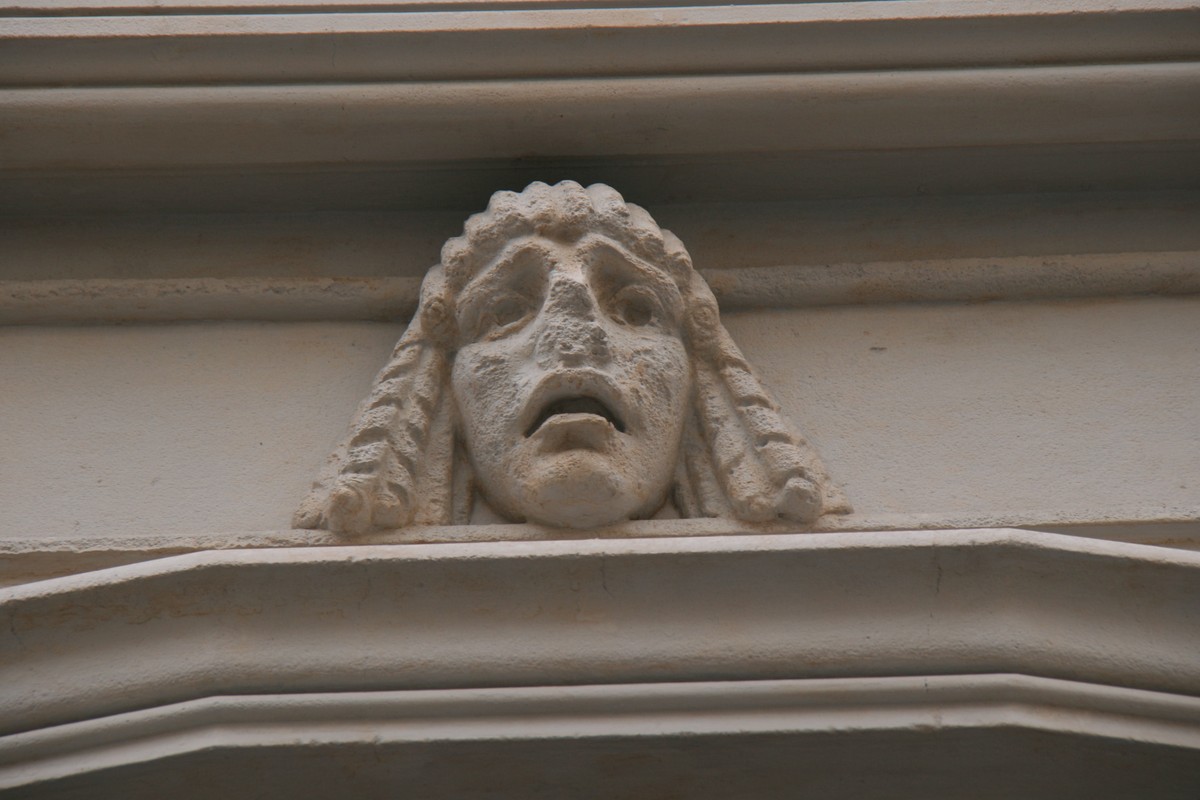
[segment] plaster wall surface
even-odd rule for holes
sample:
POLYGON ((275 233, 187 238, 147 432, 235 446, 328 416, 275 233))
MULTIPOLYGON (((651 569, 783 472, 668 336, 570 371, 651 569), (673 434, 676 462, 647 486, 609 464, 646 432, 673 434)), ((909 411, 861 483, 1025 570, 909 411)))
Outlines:
MULTIPOLYGON (((1063 521, 1192 519, 1200 508, 1200 364, 1200 299, 1183 297, 1054 302, 848 307, 735 312, 723 315, 728 328, 795 422, 815 444, 856 508, 848 526, 894 515, 976 515, 981 525, 1019 510, 1063 521)), ((0 374, 4 374, 0 484, 4 537, 143 535, 282 529, 404 325, 363 323, 211 324, 0 329, 0 374)))

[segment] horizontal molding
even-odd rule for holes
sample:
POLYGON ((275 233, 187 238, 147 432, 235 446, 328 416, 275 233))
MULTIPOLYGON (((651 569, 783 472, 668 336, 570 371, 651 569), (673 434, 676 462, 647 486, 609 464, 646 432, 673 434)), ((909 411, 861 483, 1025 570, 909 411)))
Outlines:
MULTIPOLYGON (((415 545, 484 542, 532 542, 557 540, 737 536, 792 533, 793 529, 785 525, 751 525, 730 519, 632 521, 600 530, 578 531, 523 524, 495 524, 464 526, 419 526, 399 530, 378 532, 349 541, 342 534, 312 530, 234 531, 170 534, 133 533, 121 536, 82 532, 72 536, 8 535, 0 538, 0 588, 200 551, 303 547, 339 547, 347 545, 415 545)), ((1167 514, 1162 508, 1128 509, 1122 517, 1100 519, 1069 512, 1029 512, 1005 515, 974 513, 848 515, 821 519, 812 533, 967 530, 980 528, 1019 527, 1067 536, 1200 551, 1200 512, 1167 514)))
MULTIPOLYGON (((765 4, 760 0, 741 0, 731 3, 714 0, 60 0, 1 0, 0 16, 37 16, 60 17, 91 16, 124 16, 259 14, 400 13, 443 11, 467 12, 492 10, 571 9, 622 9, 725 5, 743 6, 765 4)), ((784 4, 784 0, 766 0, 766 4, 784 4)))
POLYGON ((117 14, 97 20, 98 4, 8 3, 0 11, 9 16, 0 35, 0 85, 14 86, 365 82, 604 77, 621 76, 916 69, 1046 64, 1187 60, 1200 56, 1200 9, 1186 0, 1118 0, 1114 2, 1055 0, 988 3, 912 1, 874 2, 662 5, 598 3, 504 5, 504 15, 482 4, 359 4, 344 8, 330 4, 253 4, 242 13, 235 3, 194 3, 165 8, 116 3, 117 14))
POLYGON ((85 16, 153 16, 176 15, 280 14, 404 13, 441 11, 465 12, 495 10, 618 9, 700 7, 717 5, 734 6, 750 6, 766 4, 786 4, 786 0, 742 0, 730 3, 719 0, 60 0, 0 0, 0 16, 70 17, 85 16))
POLYGON ((7 170, 132 170, 351 167, 532 158, 653 159, 685 156, 978 147, 1176 145, 1198 141, 1200 106, 1196 102, 1200 62, 998 69, 816 74, 283 86, 8 89, 0 91, 6 146, 0 167, 7 170))
POLYGON ((694 537, 214 551, 168 558, 0 590, 0 725, 9 733, 225 693, 366 691, 729 680, 766 680, 1007 672, 1192 695, 1200 694, 1200 624, 1194 608, 1200 585, 1200 553, 1018 530, 957 531, 694 537))
POLYGON ((720 4, 662 4, 520 0, 515 3, 363 1, 349 6, 305 0, 193 1, 58 4, 18 0, 0 5, 0 133, 4 138, 0 207, 5 213, 151 211, 472 207, 497 185, 568 177, 634 188, 658 203, 922 194, 1128 190, 1194 187, 1198 171, 1200 11, 1190 0, 1034 0, 720 4))
MULTIPOLYGON (((707 153, 684 157, 581 157, 573 159, 520 158, 491 160, 401 164, 293 165, 278 167, 185 167, 135 171, 58 168, 6 171, 0 185, 0 213, 25 218, 64 214, 107 215, 119 227, 122 215, 230 214, 398 212, 454 210, 455 219, 445 235, 457 232, 465 215, 479 210, 497 188, 521 188, 536 180, 551 183, 566 179, 615 186, 628 198, 653 210, 664 204, 716 204, 797 201, 837 208, 863 198, 971 203, 968 195, 1028 201, 1027 209, 1037 208, 1048 194, 1093 193, 1101 197, 1132 193, 1194 192, 1200 181, 1200 140, 1190 142, 954 148, 906 150, 815 151, 737 155, 707 153)), ((1066 253, 1086 251, 1078 245, 1065 249, 1017 249, 1017 253, 1066 253)), ((423 268, 436 259, 438 240, 418 267, 423 268)), ((13 226, 16 217, 8 216, 5 227, 13 226)))
POLYGON ((335 279, 303 278, 267 279, 211 278, 179 279, 109 279, 0 282, 0 324, 95 324, 213 320, 258 320, 267 321, 408 319, 416 308, 420 283, 419 278, 392 278, 335 279))
POLYGON ((1093 254, 1040 257, 974 258, 850 264, 833 264, 703 271, 724 308, 749 308, 824 306, 895 303, 963 302, 1127 296, 1145 294, 1180 295, 1200 293, 1200 252, 1093 254))
MULTIPOLYGON (((1167 252, 1035 257, 980 258, 702 270, 724 310, 896 303, 963 302, 1156 295, 1200 294, 1200 252, 1167 252)), ((412 277, 389 278, 234 278, 53 280, 0 282, 0 324, 114 324, 209 320, 303 321, 316 320, 401 320, 410 317, 417 305, 420 279, 412 277)))
MULTIPOLYGON (((885 3, 865 0, 833 0, 824 4, 807 0, 735 0, 731 2, 720 0, 0 0, 0 16, 155 16, 185 14, 314 14, 375 12, 404 13, 439 11, 473 12, 492 10, 541 10, 702 8, 708 6, 722 6, 728 9, 763 6, 844 5, 851 9, 818 9, 816 13, 828 16, 844 16, 848 14, 884 14, 890 17, 927 16, 938 11, 947 16, 978 11, 970 0, 907 0, 905 9, 889 9, 885 3)), ((1179 3, 1164 3, 1159 0, 1122 0, 1106 3, 1093 0, 1077 0, 1072 6, 1081 14, 1188 7, 1179 3)), ((1045 10, 1052 14, 1063 4, 1034 0, 993 0, 991 13, 1009 15, 1045 10)))
POLYGON ((309 759, 330 748, 416 746, 453 742, 527 743, 533 748, 549 740, 611 740, 634 737, 643 743, 704 737, 752 738, 763 734, 853 736, 874 733, 1034 730, 1081 738, 1200 750, 1200 698, 1013 675, 934 676, 924 677, 539 687, 293 695, 217 696, 0 738, 0 789, 27 787, 60 779, 126 768, 201 750, 271 748, 309 759))

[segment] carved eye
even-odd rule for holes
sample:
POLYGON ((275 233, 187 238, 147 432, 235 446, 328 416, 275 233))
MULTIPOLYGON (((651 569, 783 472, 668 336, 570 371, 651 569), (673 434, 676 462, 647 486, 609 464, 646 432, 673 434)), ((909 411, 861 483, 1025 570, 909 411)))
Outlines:
POLYGON ((533 310, 532 302, 525 296, 514 293, 505 293, 491 301, 481 312, 477 329, 478 335, 493 338, 500 337, 516 331, 528 318, 533 310))
POLYGON ((613 299, 611 307, 613 316, 617 321, 627 325, 638 327, 649 325, 661 319, 662 310, 660 302, 656 294, 648 288, 643 286, 631 285, 620 290, 613 299))

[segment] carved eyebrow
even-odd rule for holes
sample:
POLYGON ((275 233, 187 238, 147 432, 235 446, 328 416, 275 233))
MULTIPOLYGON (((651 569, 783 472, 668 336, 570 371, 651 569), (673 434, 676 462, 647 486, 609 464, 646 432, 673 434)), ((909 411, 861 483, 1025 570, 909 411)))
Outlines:
POLYGON ((470 303, 472 297, 481 291, 488 295, 497 287, 495 285, 511 278, 514 271, 526 267, 527 262, 520 258, 531 251, 541 256, 539 260, 544 271, 548 270, 545 246, 532 239, 521 239, 510 243, 494 258, 483 267, 476 274, 460 291, 460 303, 470 303))
POLYGON ((647 284, 666 299, 682 302, 682 295, 675 281, 665 271, 646 262, 632 253, 615 241, 603 236, 593 236, 587 238, 582 244, 589 254, 601 251, 607 251, 619 257, 621 271, 633 273, 644 279, 647 284))

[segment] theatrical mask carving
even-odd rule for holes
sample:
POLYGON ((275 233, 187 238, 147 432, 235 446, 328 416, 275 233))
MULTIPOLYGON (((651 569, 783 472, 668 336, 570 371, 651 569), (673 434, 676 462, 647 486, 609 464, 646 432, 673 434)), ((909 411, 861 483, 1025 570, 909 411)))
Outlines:
POLYGON ((472 216, 422 283, 420 307, 352 422, 351 431, 296 514, 295 525, 355 533, 420 524, 463 524, 481 516, 570 528, 588 528, 654 516, 725 517, 757 522, 785 519, 805 524, 849 509, 808 444, 791 428, 720 323, 716 301, 679 240, 608 186, 565 182, 552 186, 536 182, 520 193, 497 192, 485 212, 472 216))

